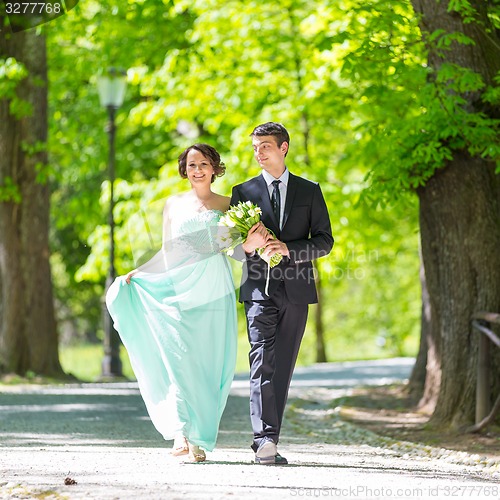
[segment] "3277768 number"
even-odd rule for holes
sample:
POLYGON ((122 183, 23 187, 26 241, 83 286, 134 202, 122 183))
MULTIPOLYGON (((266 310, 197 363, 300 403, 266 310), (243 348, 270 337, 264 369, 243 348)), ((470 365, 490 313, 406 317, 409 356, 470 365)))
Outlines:
POLYGON ((13 3, 6 3, 6 14, 53 14, 51 13, 57 14, 61 13, 62 7, 60 3, 38 2, 17 2, 13 3))

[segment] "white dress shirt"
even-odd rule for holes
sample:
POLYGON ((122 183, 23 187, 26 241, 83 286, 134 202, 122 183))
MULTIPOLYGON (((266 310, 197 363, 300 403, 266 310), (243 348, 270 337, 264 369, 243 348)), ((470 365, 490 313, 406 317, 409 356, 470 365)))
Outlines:
POLYGON ((279 225, 280 229, 282 228, 286 198, 288 182, 289 180, 289 172, 286 167, 285 170, 281 176, 277 179, 276 179, 270 174, 264 170, 262 172, 263 177, 267 184, 270 198, 271 200, 274 187, 272 183, 275 180, 280 180, 281 181, 278 187, 280 194, 280 216, 279 225))

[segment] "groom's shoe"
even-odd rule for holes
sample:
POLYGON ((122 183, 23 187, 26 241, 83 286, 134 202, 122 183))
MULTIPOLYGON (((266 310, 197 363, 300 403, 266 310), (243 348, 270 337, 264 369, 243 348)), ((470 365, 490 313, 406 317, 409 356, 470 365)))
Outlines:
POLYGON ((277 453, 277 447, 275 443, 271 441, 265 441, 257 450, 255 454, 255 463, 263 465, 284 465, 288 464, 288 460, 277 453))

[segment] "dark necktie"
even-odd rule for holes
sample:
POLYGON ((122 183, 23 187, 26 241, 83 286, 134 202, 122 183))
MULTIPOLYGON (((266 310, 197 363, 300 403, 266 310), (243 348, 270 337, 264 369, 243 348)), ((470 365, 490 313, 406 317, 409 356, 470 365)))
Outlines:
POLYGON ((273 210, 275 215, 278 222, 278 227, 280 227, 280 223, 281 201, 279 188, 280 180, 274 180, 272 183, 274 188, 273 191, 271 199, 273 210))

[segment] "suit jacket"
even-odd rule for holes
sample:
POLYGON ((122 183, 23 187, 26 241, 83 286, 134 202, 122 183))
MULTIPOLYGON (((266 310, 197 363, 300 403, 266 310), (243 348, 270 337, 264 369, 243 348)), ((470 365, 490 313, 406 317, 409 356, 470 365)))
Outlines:
MULTIPOLYGON (((280 264, 270 270, 269 297, 275 292, 281 281, 284 281, 287 296, 291 303, 300 304, 317 303, 317 297, 314 272, 311 260, 327 255, 330 252, 334 242, 331 232, 331 226, 327 209, 319 184, 294 175, 290 172, 284 211, 283 226, 281 230, 273 212, 265 179, 261 175, 233 188, 230 205, 235 205, 241 201, 250 201, 258 205, 262 210, 262 222, 275 233, 278 239, 286 243, 290 253, 290 258, 284 258, 280 264)), ((269 298, 265 293, 268 264, 256 254, 250 257, 241 248, 236 252, 234 257, 244 262, 242 279, 239 298, 241 302, 251 300, 263 300, 269 298)))

